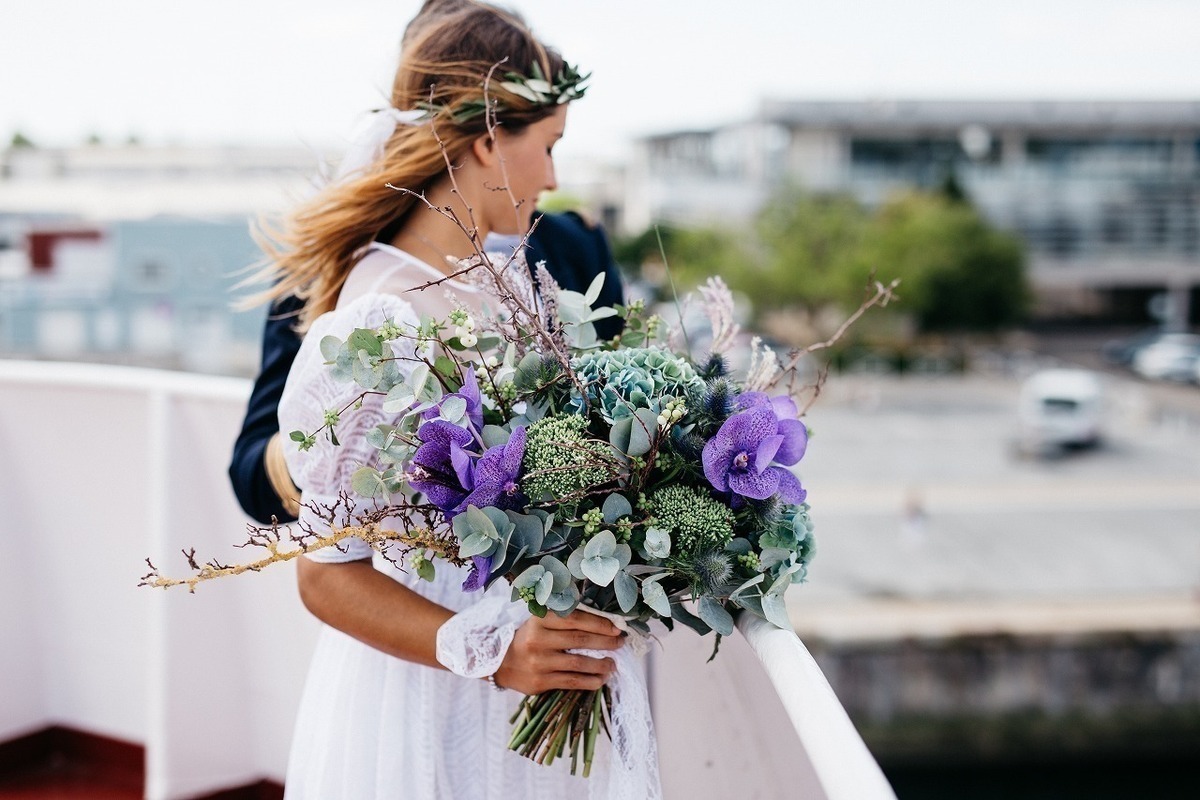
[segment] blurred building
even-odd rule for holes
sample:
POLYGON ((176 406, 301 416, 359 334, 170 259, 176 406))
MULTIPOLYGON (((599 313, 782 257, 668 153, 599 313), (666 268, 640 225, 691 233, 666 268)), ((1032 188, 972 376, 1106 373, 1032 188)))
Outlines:
POLYGON ((968 101, 810 102, 766 102, 754 119, 713 129, 668 133, 642 139, 626 176, 625 228, 638 231, 654 222, 695 223, 745 221, 782 186, 797 185, 814 192, 848 192, 870 206, 907 187, 935 188, 953 180, 991 222, 1020 235, 1028 245, 1032 280, 1043 311, 1063 316, 1138 319, 1151 311, 1167 317, 1177 328, 1200 318, 1200 102, 968 101))
POLYGON ((245 219, 208 220, 158 217, 89 226, 32 226, 24 242, 9 248, 10 264, 44 249, 41 262, 34 259, 25 273, 0 280, 0 354, 138 364, 214 373, 249 373, 254 370, 265 309, 239 311, 233 307, 237 283, 259 255, 245 219))
POLYGON ((307 148, 235 147, 165 147, 90 145, 70 148, 14 147, 0 153, 0 354, 137 364, 220 373, 249 374, 255 370, 264 309, 242 312, 232 307, 239 294, 234 288, 261 255, 250 235, 250 222, 260 215, 281 211, 308 192, 322 158, 307 148))

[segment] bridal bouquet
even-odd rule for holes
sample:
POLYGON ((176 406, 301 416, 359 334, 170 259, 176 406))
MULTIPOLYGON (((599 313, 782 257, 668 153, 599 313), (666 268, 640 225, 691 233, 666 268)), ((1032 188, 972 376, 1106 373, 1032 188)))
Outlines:
MULTIPOLYGON (((698 291, 710 335, 702 359, 693 356, 682 322, 670 330, 640 304, 594 309, 603 276, 585 294, 561 290, 541 264, 536 271, 538 291, 509 277, 530 274, 520 256, 497 266, 482 253, 455 274, 481 270, 496 309, 456 309, 446 318, 384 324, 319 342, 333 379, 357 384, 357 399, 343 408, 328 410, 320 430, 289 432, 296 445, 305 450, 323 436, 338 445, 338 424, 370 395, 393 417, 366 434, 375 458, 355 471, 344 507, 315 509, 330 523, 331 535, 302 530, 288 534, 297 547, 282 549, 279 527, 251 530, 250 542, 270 551, 260 562, 236 566, 190 561, 196 574, 183 580, 163 578, 153 567, 142 583, 153 586, 185 584, 250 570, 358 536, 400 567, 432 581, 439 561, 470 567, 463 591, 481 591, 500 579, 510 582, 512 601, 524 603, 533 615, 568 614, 580 607, 606 615, 620 626, 648 637, 652 620, 686 625, 702 634, 731 635, 739 610, 790 630, 784 597, 788 586, 803 580, 815 547, 805 489, 791 470, 805 455, 808 433, 794 398, 797 363, 806 351, 793 352, 786 365, 756 338, 747 349, 748 368, 735 375, 727 360, 739 338, 730 291, 715 277, 698 291), (624 319, 624 332, 612 340, 597 340, 593 322, 616 314, 624 319)), ((510 748, 546 764, 570 750, 572 769, 589 773, 599 732, 610 728, 608 688, 595 691, 555 691, 524 698, 515 717, 510 748)), ((887 301, 891 287, 877 286, 876 295, 859 310, 887 301)))
MULTIPOLYGON (((327 336, 319 345, 336 380, 356 382, 364 394, 383 395, 382 408, 396 419, 370 432, 378 463, 361 466, 352 478, 355 493, 378 503, 433 507, 426 520, 451 532, 458 562, 471 565, 463 591, 478 591, 501 579, 511 582, 513 602, 524 602, 533 615, 567 614, 581 606, 611 615, 645 635, 652 619, 728 636, 739 608, 790 629, 784 603, 785 588, 803 579, 813 551, 812 525, 802 486, 790 469, 804 456, 808 433, 793 399, 764 393, 781 372, 775 355, 755 341, 750 374, 735 379, 723 358, 737 335, 730 293, 719 279, 711 279, 701 292, 713 334, 705 359, 696 362, 640 306, 592 309, 603 275, 583 294, 559 290, 541 270, 543 337, 525 326, 536 321, 517 306, 485 320, 460 307, 443 320, 425 319, 417 329, 387 321, 379 329, 356 329, 345 341, 327 336), (592 322, 614 314, 624 317, 625 332, 612 341, 597 341, 592 322)), ((609 698, 603 691, 554 691, 523 700, 509 747, 548 764, 570 748, 573 772, 581 759, 587 775, 609 698)), ((337 423, 348 408, 328 413, 323 429, 290 433, 300 447, 311 447, 322 434, 337 442, 337 423)), ((433 578, 437 552, 417 545, 408 555, 408 565, 422 577, 433 578)))

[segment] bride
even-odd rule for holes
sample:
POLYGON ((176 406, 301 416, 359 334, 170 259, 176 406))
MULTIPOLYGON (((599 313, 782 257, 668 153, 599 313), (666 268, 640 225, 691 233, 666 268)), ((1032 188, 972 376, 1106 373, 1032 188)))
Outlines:
MULTIPOLYGON (((302 602, 325 623, 301 702, 286 781, 287 798, 364 800, 370 798, 659 797, 660 788, 645 692, 626 698, 642 723, 638 757, 611 755, 587 780, 570 776, 562 764, 546 768, 507 750, 510 719, 522 695, 557 689, 597 689, 618 669, 625 675, 642 669, 619 631, 604 618, 579 612, 566 617, 531 618, 522 603, 510 603, 504 580, 484 595, 460 590, 468 572, 440 563, 432 584, 398 570, 357 539, 342 549, 330 548, 300 559, 298 578, 302 602), (581 649, 608 655, 594 658, 574 652, 581 649)), ((405 45, 387 113, 398 121, 380 155, 324 189, 269 236, 275 296, 294 293, 306 301, 298 323, 305 336, 279 407, 281 430, 316 430, 328 409, 341 409, 357 396, 353 386, 331 381, 318 345, 324 335, 346 336, 356 327, 378 327, 387 319, 414 325, 425 315, 443 318, 456 307, 478 308, 489 299, 481 284, 459 277, 446 279, 489 233, 518 234, 528 230, 538 192, 556 187, 552 149, 563 133, 569 100, 582 93, 579 77, 556 52, 540 44, 517 16, 484 3, 465 3, 463 8, 430 21, 405 45), (474 230, 471 238, 440 210, 450 210, 474 230), (517 72, 518 93, 499 85, 517 72), (554 76, 548 92, 538 76, 554 76), (494 121, 482 108, 494 100, 494 121)), ((303 493, 300 526, 329 527, 311 510, 349 491, 351 473, 370 458, 363 434, 388 419, 374 396, 339 425, 343 447, 321 440, 309 451, 288 448, 288 468, 303 493)))

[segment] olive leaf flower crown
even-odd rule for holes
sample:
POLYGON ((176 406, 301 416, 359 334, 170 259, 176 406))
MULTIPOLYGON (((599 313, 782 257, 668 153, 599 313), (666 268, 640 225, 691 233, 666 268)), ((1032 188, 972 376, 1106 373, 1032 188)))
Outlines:
MULTIPOLYGON (((591 74, 581 74, 576 67, 565 62, 552 81, 543 72, 536 60, 531 66, 530 75, 513 72, 505 73, 504 80, 499 83, 500 88, 539 107, 560 105, 583 97, 591 74)), ((463 102, 452 108, 442 105, 425 102, 417 104, 418 108, 426 112, 428 118, 448 111, 453 122, 461 124, 485 115, 490 109, 492 113, 499 113, 506 109, 502 99, 486 94, 482 98, 463 102)))

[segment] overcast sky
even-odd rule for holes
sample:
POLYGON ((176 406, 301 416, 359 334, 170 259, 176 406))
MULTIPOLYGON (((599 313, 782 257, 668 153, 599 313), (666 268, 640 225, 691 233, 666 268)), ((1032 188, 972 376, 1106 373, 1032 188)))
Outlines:
MULTIPOLYGON (((560 154, 619 158, 631 138, 641 134, 712 124, 749 116, 763 97, 828 99, 925 98, 1200 99, 1200 0, 844 0, 820 3, 795 0, 511 0, 539 34, 594 75, 588 97, 574 106, 560 154)), ((183 3, 170 0, 9 0, 0 23, 0 138, 18 129, 40 144, 70 144, 94 132, 111 141, 135 134, 145 142, 272 142, 337 147, 362 111, 380 105, 394 67, 399 34, 419 6, 419 0, 213 0, 183 3)))

